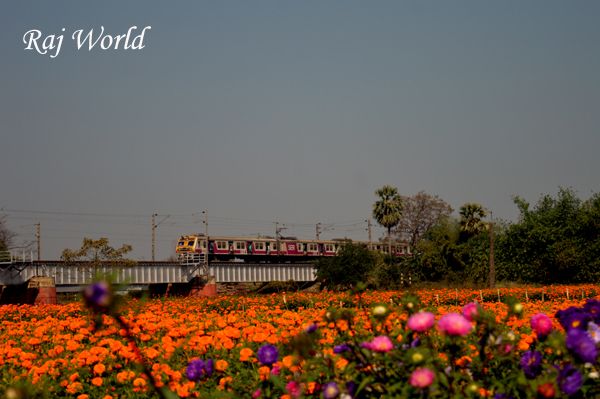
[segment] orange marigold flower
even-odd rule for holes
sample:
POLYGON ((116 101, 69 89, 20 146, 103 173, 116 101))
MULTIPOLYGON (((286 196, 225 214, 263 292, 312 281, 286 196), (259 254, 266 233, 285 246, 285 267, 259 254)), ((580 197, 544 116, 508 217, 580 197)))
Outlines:
POLYGON ((91 382, 92 384, 99 387, 100 386, 103 384, 103 379, 100 377, 96 377, 91 380, 91 382))
POLYGON ((344 359, 345 358, 340 358, 336 363, 336 368, 343 370, 347 365, 349 363, 348 360, 344 359))
POLYGON ((270 374, 270 368, 267 366, 263 366, 258 369, 259 377, 260 375, 260 380, 263 381, 267 380, 270 374))
POLYGON ((225 371, 229 365, 227 361, 223 360, 217 360, 215 364, 215 369, 218 371, 225 371))
POLYGON ((86 394, 81 394, 77 396, 77 399, 89 399, 89 396, 86 394))
POLYGON ((253 353, 252 349, 248 348, 243 348, 240 352, 240 361, 249 361, 253 353))
POLYGON ((283 366, 287 368, 291 368, 294 364, 295 363, 295 359, 294 356, 290 355, 283 357, 282 362, 283 366))
POLYGON ((219 380, 219 389, 223 390, 227 384, 228 384, 233 381, 233 378, 229 376, 225 377, 224 377, 219 380))
POLYGON ((101 375, 105 372, 106 368, 102 363, 97 363, 93 368, 94 373, 97 375, 101 375))
POLYGON ((135 387, 144 387, 146 386, 146 382, 143 378, 139 377, 135 379, 134 378, 133 385, 135 387))
POLYGON ((72 383, 67 385, 66 389, 67 393, 72 394, 74 394, 82 390, 82 384, 79 382, 72 382, 72 383))

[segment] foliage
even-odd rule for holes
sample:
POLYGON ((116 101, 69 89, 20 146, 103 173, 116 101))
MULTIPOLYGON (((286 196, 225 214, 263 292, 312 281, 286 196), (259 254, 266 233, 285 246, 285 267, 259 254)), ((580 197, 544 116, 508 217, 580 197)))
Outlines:
POLYGON ((556 198, 545 194, 532 209, 524 199, 517 197, 513 199, 520 212, 519 222, 509 226, 505 235, 499 238, 498 243, 499 277, 507 280, 546 283, 600 281, 600 195, 596 194, 586 201, 580 200, 571 189, 560 189, 556 198))
POLYGON ((389 249, 388 253, 391 253, 391 231, 400 221, 403 207, 402 198, 398 193, 397 188, 387 185, 382 187, 374 192, 380 198, 373 204, 373 216, 379 224, 387 229, 388 235, 388 241, 389 249))
POLYGON ((401 218, 394 232, 399 235, 402 239, 409 242, 412 249, 425 235, 431 228, 438 224, 443 220, 450 216, 452 209, 450 205, 436 195, 433 196, 422 191, 411 197, 402 197, 403 208, 401 218))
POLYGON ((486 224, 481 220, 487 216, 487 212, 481 204, 473 203, 467 203, 462 205, 459 212, 460 214, 460 221, 461 241, 465 241, 474 236, 478 235, 486 229, 486 224))
POLYGON ((451 218, 445 218, 429 229, 422 240, 418 243, 413 251, 415 254, 409 262, 413 279, 423 281, 445 281, 449 283, 483 283, 488 279, 489 260, 489 231, 481 230, 476 234, 472 233, 468 236, 464 234, 463 224, 451 218))
POLYGON ((342 246, 336 257, 323 257, 314 265, 317 272, 317 279, 320 280, 323 287, 330 288, 345 289, 353 287, 361 282, 365 282, 373 271, 382 261, 381 255, 376 252, 371 251, 362 245, 349 242, 345 242, 342 246))
POLYGON ((8 251, 11 247, 13 238, 15 237, 15 234, 8 229, 6 225, 6 220, 4 216, 0 216, 0 251, 8 251))
POLYGON ((93 267, 97 267, 106 264, 112 266, 129 266, 136 262, 125 258, 125 255, 132 250, 132 246, 125 244, 118 248, 114 248, 110 246, 107 238, 101 238, 97 240, 88 238, 84 238, 81 247, 76 250, 65 249, 62 253, 61 258, 65 263, 73 265, 81 262, 85 262, 93 267))

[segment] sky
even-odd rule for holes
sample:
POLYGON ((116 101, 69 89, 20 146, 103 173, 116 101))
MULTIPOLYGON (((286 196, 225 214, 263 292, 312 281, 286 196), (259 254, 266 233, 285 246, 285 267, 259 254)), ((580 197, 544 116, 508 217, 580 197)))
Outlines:
MULTIPOLYGON (((572 188, 583 200, 600 191, 600 49, 600 1, 377 1, 349 1, 88 2, 58 1, 10 1, 0 4, 0 213, 16 236, 15 249, 35 240, 35 223, 41 223, 41 258, 58 259, 63 249, 80 247, 83 237, 108 237, 112 245, 132 244, 134 259, 151 259, 151 215, 156 213, 156 260, 172 257, 178 235, 205 231, 203 209, 208 212, 208 234, 241 235, 274 234, 274 221, 286 225, 283 234, 313 239, 317 221, 325 228, 321 238, 348 237, 367 240, 366 219, 370 217, 377 187, 393 184, 403 196, 423 191, 440 196, 456 210, 465 202, 477 202, 493 212, 494 218, 516 221, 519 213, 511 198, 517 194, 534 204, 542 194, 555 195, 560 187, 572 188), (70 34, 77 30, 123 34, 132 26, 152 28, 144 32, 143 49, 78 49, 70 34), (55 58, 25 49, 24 34, 35 28, 43 36, 64 34, 61 50, 55 58)), ((383 234, 382 228, 374 228, 375 238, 383 234)))

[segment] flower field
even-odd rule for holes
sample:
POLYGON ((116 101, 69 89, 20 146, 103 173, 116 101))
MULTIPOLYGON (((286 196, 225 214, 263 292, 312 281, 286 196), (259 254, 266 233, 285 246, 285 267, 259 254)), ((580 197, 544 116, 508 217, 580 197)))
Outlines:
POLYGON ((600 397, 598 346, 600 339, 600 302, 596 301, 597 285, 483 290, 423 290, 411 292, 292 293, 263 296, 134 300, 116 307, 112 297, 101 289, 88 292, 87 303, 30 306, 7 305, 0 307, 0 390, 7 397, 138 398, 155 397, 293 398, 308 397, 341 398, 386 397, 479 398, 600 397))

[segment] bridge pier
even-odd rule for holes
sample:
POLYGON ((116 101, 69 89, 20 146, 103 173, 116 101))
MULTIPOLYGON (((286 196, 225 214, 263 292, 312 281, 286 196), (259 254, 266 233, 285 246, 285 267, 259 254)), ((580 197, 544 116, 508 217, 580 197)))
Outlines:
POLYGON ((50 277, 45 277, 37 276, 32 278, 28 281, 27 290, 27 303, 38 304, 57 304, 57 293, 54 278, 50 277))
POLYGON ((212 297, 217 295, 217 287, 216 280, 214 276, 209 276, 208 280, 198 277, 196 277, 190 281, 191 289, 190 287, 189 296, 192 297, 212 297))

